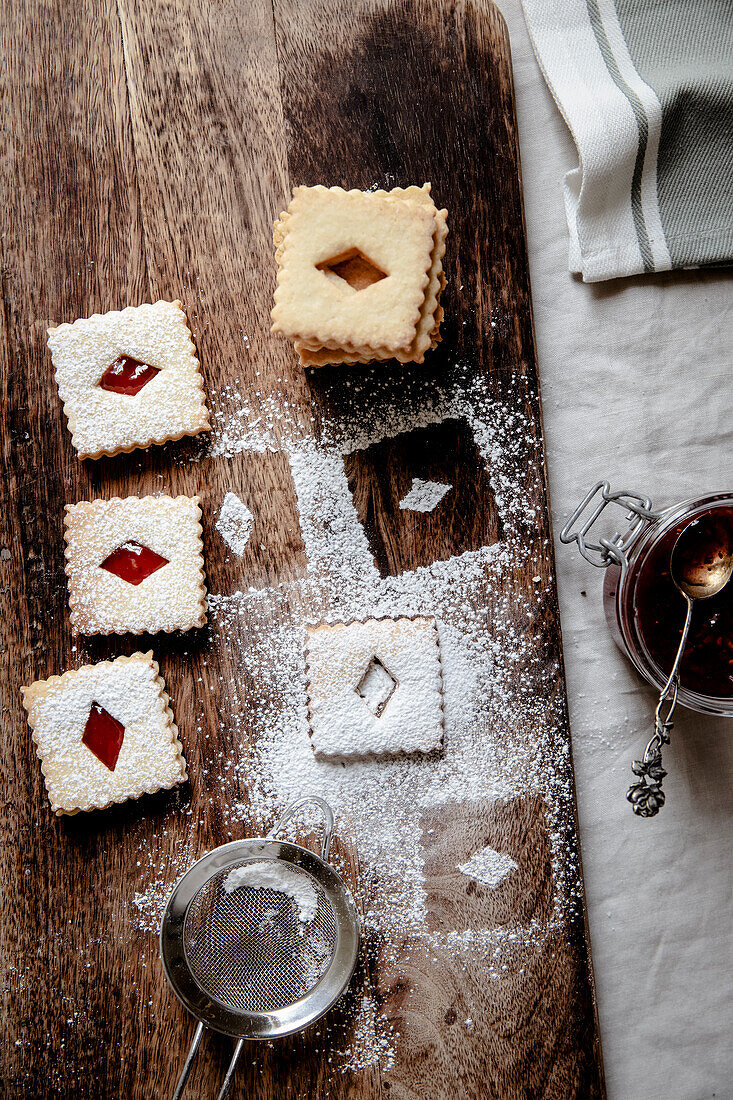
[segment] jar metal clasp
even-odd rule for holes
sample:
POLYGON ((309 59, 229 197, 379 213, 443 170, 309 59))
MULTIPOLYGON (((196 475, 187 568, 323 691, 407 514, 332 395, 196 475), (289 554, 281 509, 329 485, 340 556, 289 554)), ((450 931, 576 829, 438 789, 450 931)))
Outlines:
POLYGON ((580 554, 593 565, 599 568, 606 568, 614 563, 625 573, 628 566, 628 552, 646 525, 659 519, 660 515, 652 509, 652 501, 647 497, 634 491, 624 490, 612 491, 609 481, 600 481, 593 486, 573 512, 560 533, 560 541, 564 544, 577 543, 580 554), (611 537, 597 536, 597 541, 589 541, 588 536, 601 515, 611 503, 624 509, 627 526, 624 531, 616 531, 611 537))
MULTIPOLYGON (((560 541, 565 544, 576 543, 580 553, 588 562, 599 568, 607 568, 614 563, 625 576, 629 564, 628 553, 646 525, 659 520, 660 515, 653 510, 650 498, 630 490, 612 491, 609 481, 600 481, 592 487, 572 514, 560 533, 560 541), (599 535, 591 542, 588 536, 601 515, 611 503, 624 509, 627 526, 624 531, 616 531, 610 538, 599 535)), ((655 816, 664 803, 665 796, 661 788, 666 772, 662 766, 662 746, 669 743, 669 733, 672 727, 672 715, 676 707, 679 684, 677 669, 680 654, 661 694, 655 714, 655 732, 647 746, 642 760, 634 760, 632 770, 638 780, 627 791, 627 798, 636 814, 643 817, 655 816)))

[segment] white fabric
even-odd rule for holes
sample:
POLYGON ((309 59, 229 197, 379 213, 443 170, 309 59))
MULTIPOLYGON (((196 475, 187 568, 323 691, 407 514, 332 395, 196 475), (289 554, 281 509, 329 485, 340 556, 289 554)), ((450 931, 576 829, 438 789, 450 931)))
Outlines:
MULTIPOLYGON (((721 1100, 733 1096, 733 876, 731 870, 731 812, 733 808, 733 722, 681 712, 668 750, 667 804, 655 820, 635 819, 625 798, 632 758, 642 750, 652 727, 654 696, 614 645, 605 624, 601 602, 602 574, 555 540, 586 890, 609 1100, 721 1100)), ((660 506, 718 488, 733 489, 733 418, 730 411, 733 332, 733 279, 730 272, 696 271, 652 275, 589 287, 565 270, 567 239, 560 180, 576 156, 570 136, 537 69, 518 0, 498 0, 511 29, 533 297, 555 534, 593 481, 607 477, 616 485, 643 490, 660 506)))
MULTIPOLYGON (((639 128, 629 100, 613 81, 594 34, 585 0, 523 0, 526 20, 539 64, 575 141, 579 164, 566 173, 564 191, 569 234, 569 268, 591 282, 643 272, 644 265, 632 213, 632 180, 639 142, 639 128)), ((648 121, 649 131, 641 182, 641 206, 656 270, 669 270, 671 263, 659 215, 656 168, 662 113, 656 92, 635 71, 612 0, 598 0, 602 21, 622 76, 642 102, 648 121)))

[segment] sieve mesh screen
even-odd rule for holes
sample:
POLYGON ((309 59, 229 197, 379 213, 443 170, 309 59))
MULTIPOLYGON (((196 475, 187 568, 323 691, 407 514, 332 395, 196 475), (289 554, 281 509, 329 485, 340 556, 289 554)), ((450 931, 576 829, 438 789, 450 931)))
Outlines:
POLYGON ((330 903, 319 883, 307 872, 291 864, 285 864, 289 874, 303 876, 317 895, 317 908, 312 920, 302 921, 298 905, 292 897, 275 889, 243 885, 229 892, 223 887, 231 872, 256 862, 282 867, 282 860, 242 860, 217 872, 195 894, 186 913, 183 941, 185 954, 193 976, 204 992, 230 1010, 257 1013, 272 1012, 297 1002, 317 984, 333 957, 338 939, 337 922, 330 903))

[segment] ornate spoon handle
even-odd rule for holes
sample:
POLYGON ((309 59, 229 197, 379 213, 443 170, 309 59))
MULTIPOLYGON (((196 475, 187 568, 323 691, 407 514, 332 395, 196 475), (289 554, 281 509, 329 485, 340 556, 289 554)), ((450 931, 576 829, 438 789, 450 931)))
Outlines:
POLYGON ((645 750, 643 760, 633 760, 632 771, 639 779, 628 790, 627 799, 632 805, 634 813, 643 817, 654 817, 665 803, 665 795, 662 789, 662 782, 667 773, 662 766, 662 745, 670 743, 669 732, 673 727, 672 716, 676 706, 679 687, 679 667, 688 636, 692 615, 693 601, 685 595, 687 606, 686 617, 680 642, 669 677, 661 693, 655 713, 655 731, 645 750), (666 702, 667 706, 666 715, 662 716, 666 702))

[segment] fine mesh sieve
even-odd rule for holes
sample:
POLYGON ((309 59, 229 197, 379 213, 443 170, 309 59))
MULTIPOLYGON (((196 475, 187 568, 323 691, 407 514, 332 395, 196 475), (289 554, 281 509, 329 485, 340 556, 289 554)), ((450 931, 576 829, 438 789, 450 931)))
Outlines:
POLYGON ((325 893, 316 880, 305 872, 288 868, 287 874, 296 882, 299 878, 317 898, 317 908, 312 920, 302 922, 298 904, 291 897, 279 891, 242 885, 230 892, 225 891, 233 871, 277 868, 281 860, 249 859, 214 874, 195 895, 189 907, 184 925, 184 948, 192 974, 200 986, 213 998, 232 1011, 268 1013, 300 1000, 318 981, 333 956, 338 938, 336 919, 325 893))
POLYGON ((347 987, 355 966, 359 941, 359 919, 353 899, 343 880, 327 862, 333 825, 332 811, 323 800, 311 796, 291 805, 265 839, 251 839, 224 845, 200 859, 178 883, 167 904, 161 924, 161 956, 166 976, 178 998, 199 1022, 173 1098, 180 1099, 206 1026, 238 1039, 218 1100, 225 1098, 245 1039, 268 1039, 291 1034, 310 1025, 330 1008, 347 987), (299 808, 311 802, 320 806, 326 822, 320 857, 297 845, 274 839, 299 808))

